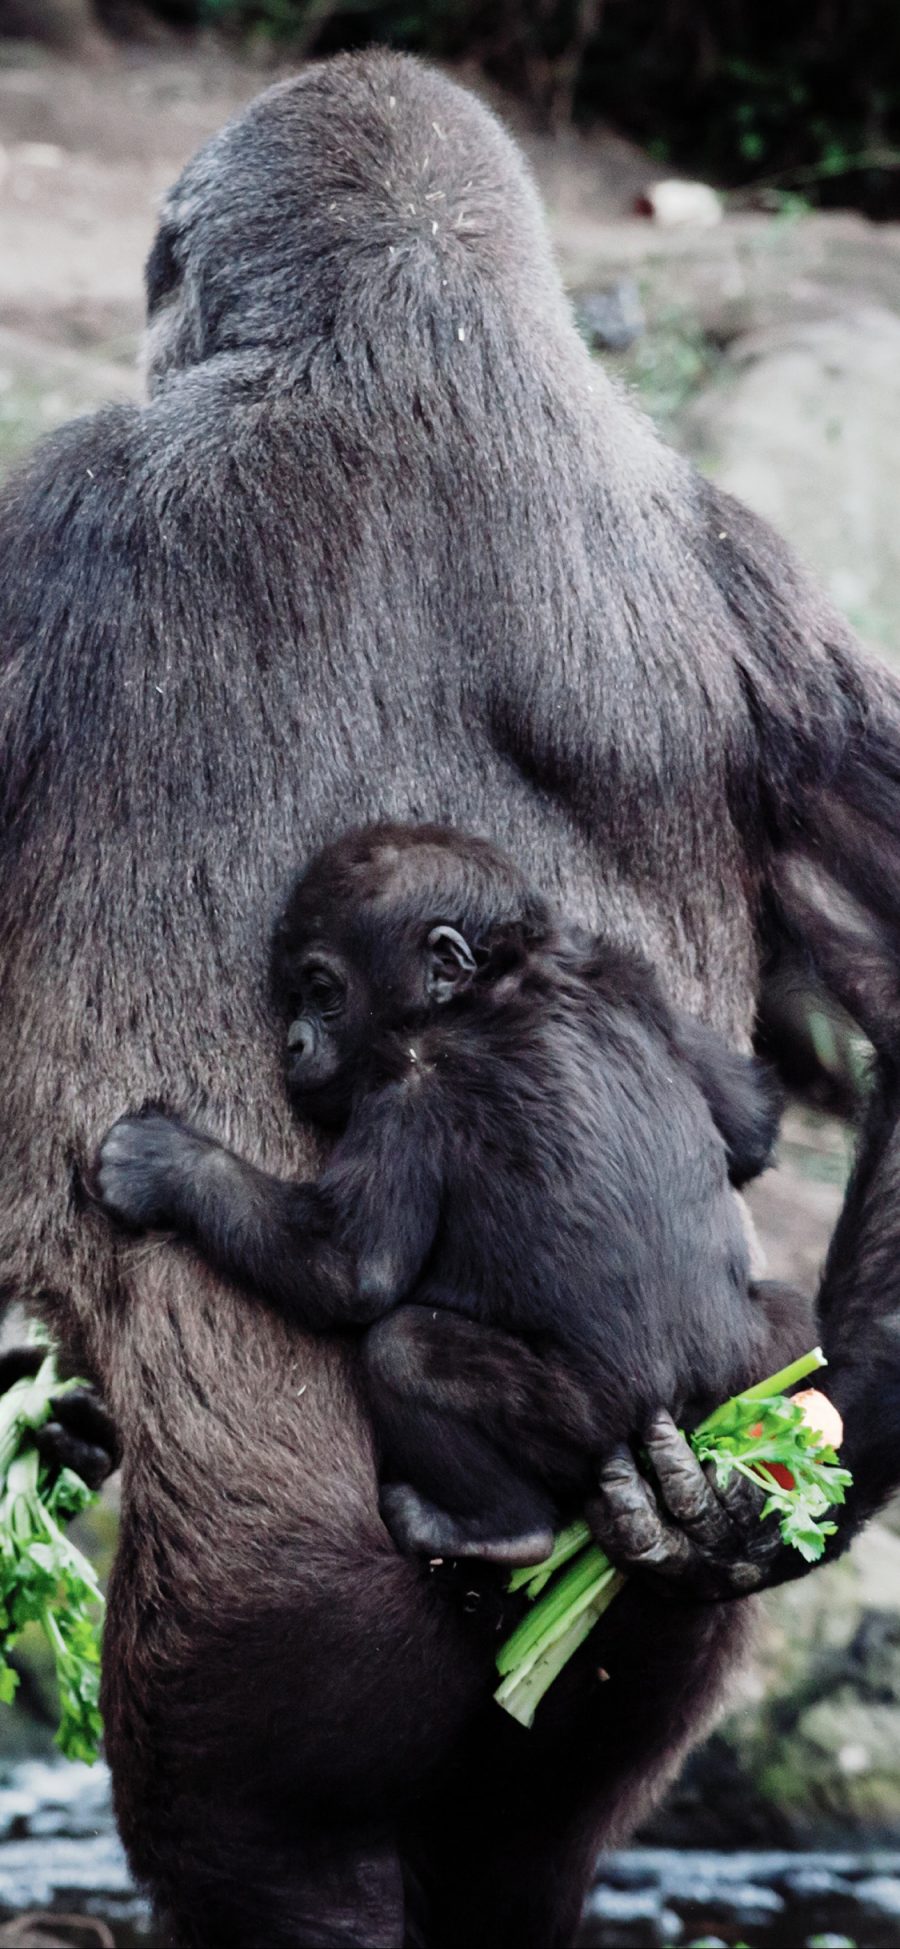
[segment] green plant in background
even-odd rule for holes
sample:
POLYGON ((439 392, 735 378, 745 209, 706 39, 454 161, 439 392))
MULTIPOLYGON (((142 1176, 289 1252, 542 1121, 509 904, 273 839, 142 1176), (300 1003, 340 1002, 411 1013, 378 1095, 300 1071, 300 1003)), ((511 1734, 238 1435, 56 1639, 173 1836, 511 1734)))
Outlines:
MULTIPOLYGON (((693 315, 670 308, 659 312, 653 321, 653 329, 639 338, 619 363, 618 369, 636 389, 642 405, 662 431, 670 438, 675 437, 678 422, 688 402, 720 369, 724 356, 722 348, 702 328, 693 315)), ((609 364, 608 353, 603 362, 609 364)))
POLYGON ((289 45, 295 54, 363 44, 370 41, 431 52, 438 58, 452 47, 464 16, 468 16, 472 9, 456 0, 424 0, 418 5, 394 5, 388 0, 320 0, 196 0, 199 21, 241 32, 260 32, 279 45, 289 45))

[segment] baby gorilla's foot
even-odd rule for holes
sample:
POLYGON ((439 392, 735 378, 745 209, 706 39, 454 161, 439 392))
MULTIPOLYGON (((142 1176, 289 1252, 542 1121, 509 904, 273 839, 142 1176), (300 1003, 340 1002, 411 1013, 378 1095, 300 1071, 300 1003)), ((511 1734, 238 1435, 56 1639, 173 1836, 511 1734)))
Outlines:
POLYGON ((539 1526, 514 1534, 497 1534, 499 1524, 491 1522, 490 1511, 476 1517, 455 1516, 431 1502, 408 1484, 392 1483, 383 1486, 380 1493, 380 1512, 385 1525, 398 1549, 404 1553, 434 1558, 473 1558, 511 1567, 525 1566, 540 1563, 550 1554, 555 1540, 550 1525, 539 1526))

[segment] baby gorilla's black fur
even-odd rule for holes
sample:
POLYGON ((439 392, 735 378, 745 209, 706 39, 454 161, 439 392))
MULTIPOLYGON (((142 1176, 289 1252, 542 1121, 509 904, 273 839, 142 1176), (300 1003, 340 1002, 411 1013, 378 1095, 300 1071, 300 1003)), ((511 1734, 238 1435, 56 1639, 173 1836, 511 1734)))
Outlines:
POLYGON ((134 1225, 174 1226, 222 1271, 306 1324, 368 1326, 361 1357, 381 1462, 383 1514, 397 1542, 410 1550, 528 1562, 547 1554, 561 1509, 589 1491, 588 1463, 648 1424, 661 1403, 688 1422, 771 1366, 774 1336, 763 1289, 752 1284, 744 1225, 733 1189, 764 1167, 774 1138, 778 1109, 766 1072, 693 1019, 673 1012, 645 962, 566 923, 494 845, 447 828, 381 825, 355 831, 322 851, 299 880, 275 937, 274 987, 289 1016, 287 1083, 298 1112, 339 1134, 317 1183, 289 1183, 265 1175, 193 1128, 154 1112, 116 1124, 99 1153, 98 1186, 107 1209, 134 1225))

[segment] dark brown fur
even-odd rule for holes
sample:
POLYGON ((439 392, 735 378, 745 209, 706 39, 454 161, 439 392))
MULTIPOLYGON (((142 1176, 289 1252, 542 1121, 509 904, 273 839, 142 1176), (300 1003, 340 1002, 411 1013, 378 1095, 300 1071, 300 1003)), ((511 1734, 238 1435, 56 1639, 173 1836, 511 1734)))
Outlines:
POLYGON ((277 1028, 266 1001, 264 944, 294 861, 353 819, 435 817, 497 834, 569 912, 649 954, 680 1001, 738 1039, 752 1024, 764 895, 780 840, 879 779, 878 844, 896 849, 898 702, 766 529, 693 475, 587 358, 559 288, 533 189, 514 149, 487 112, 441 77, 389 55, 335 61, 268 93, 200 152, 170 197, 148 272, 153 316, 149 405, 110 409, 52 435, 0 495, 0 745, 3 1286, 47 1311, 100 1380, 125 1440, 122 1540, 110 1596, 104 1701, 119 1817, 132 1859, 188 1946, 444 1944, 545 1949, 570 1939, 596 1847, 630 1827, 713 1712, 745 1627, 742 1606, 708 1608, 635 1585, 563 1684, 539 1737, 508 1724, 491 1707, 492 1641, 394 1552, 378 1520, 370 1443, 340 1345, 297 1337, 162 1244, 124 1246, 78 1204, 77 1171, 117 1113, 148 1095, 209 1106, 236 1149, 287 1175, 315 1162, 281 1097, 277 1028))

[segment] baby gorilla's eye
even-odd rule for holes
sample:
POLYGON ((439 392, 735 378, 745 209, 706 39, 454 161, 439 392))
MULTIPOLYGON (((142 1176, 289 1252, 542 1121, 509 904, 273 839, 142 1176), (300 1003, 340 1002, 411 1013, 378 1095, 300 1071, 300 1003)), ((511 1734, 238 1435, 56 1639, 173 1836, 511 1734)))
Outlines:
POLYGON ((324 968, 312 968, 304 972, 304 989, 307 999, 322 1017, 332 1017, 340 1013, 344 1005, 345 993, 343 984, 333 972, 324 968))

